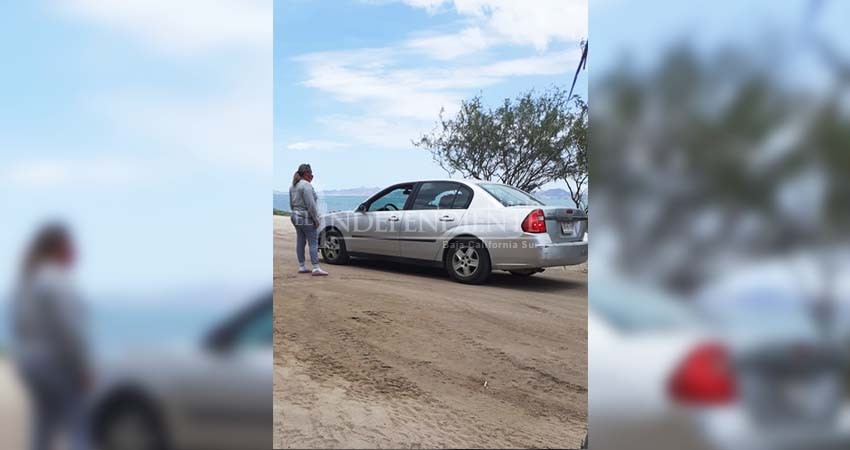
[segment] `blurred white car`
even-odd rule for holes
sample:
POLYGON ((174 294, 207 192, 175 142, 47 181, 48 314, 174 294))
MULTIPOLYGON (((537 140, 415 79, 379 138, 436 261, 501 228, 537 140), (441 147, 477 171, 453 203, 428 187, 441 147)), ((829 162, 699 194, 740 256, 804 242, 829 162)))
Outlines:
POLYGON ((273 326, 273 296, 269 294, 249 305, 216 327, 196 346, 184 349, 164 348, 141 353, 128 351, 120 361, 114 361, 99 370, 93 413, 93 434, 100 450, 267 449, 272 448, 273 326))
MULTIPOLYGON (((748 338, 717 322, 710 322, 680 300, 652 290, 617 280, 597 279, 590 281, 588 322, 589 404, 589 434, 592 448, 621 449, 813 449, 846 448, 850 443, 847 422, 847 405, 840 383, 843 366, 833 349, 814 340, 774 336, 767 340, 748 338)), ((731 317, 741 317, 728 305, 727 312, 731 317)))

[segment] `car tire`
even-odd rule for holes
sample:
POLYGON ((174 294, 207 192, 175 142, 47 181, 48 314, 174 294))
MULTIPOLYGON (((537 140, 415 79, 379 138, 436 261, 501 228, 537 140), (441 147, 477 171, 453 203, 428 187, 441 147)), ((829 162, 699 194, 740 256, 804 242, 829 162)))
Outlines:
POLYGON ((472 238, 461 238, 452 241, 448 244, 444 259, 445 268, 453 280, 465 284, 481 284, 485 282, 491 273, 491 264, 489 252, 484 244, 479 240, 472 238))
POLYGON ((519 269, 515 270, 510 270, 509 272, 514 275, 524 277, 529 277, 537 273, 542 272, 542 270, 538 269, 519 269))
POLYGON ((124 400, 114 403, 103 412, 95 428, 95 442, 98 449, 103 450, 125 450, 132 449, 155 450, 169 450, 163 426, 153 408, 143 401, 137 400, 124 400))
POLYGON ((332 229, 325 233, 324 245, 322 247, 322 255, 325 262, 337 265, 346 264, 349 262, 350 258, 347 252, 345 241, 341 233, 332 229))

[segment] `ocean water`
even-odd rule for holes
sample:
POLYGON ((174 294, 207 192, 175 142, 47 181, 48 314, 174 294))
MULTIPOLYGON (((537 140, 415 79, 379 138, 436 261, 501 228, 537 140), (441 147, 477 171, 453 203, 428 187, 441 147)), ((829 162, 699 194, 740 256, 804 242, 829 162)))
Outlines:
MULTIPOLYGON (((357 206, 368 198, 368 196, 324 196, 320 195, 318 203, 319 209, 321 214, 339 211, 353 211, 357 206)), ((275 193, 273 201, 274 205, 274 209, 285 211, 289 211, 289 198, 288 194, 281 194, 275 193)))
MULTIPOLYGON (((98 350, 113 351, 117 349, 200 342, 205 335, 216 325, 227 318, 236 306, 216 303, 207 305, 200 303, 157 305, 107 303, 100 301, 87 305, 91 341, 98 350)), ((9 301, 0 302, 0 350, 8 347, 10 335, 9 301)))

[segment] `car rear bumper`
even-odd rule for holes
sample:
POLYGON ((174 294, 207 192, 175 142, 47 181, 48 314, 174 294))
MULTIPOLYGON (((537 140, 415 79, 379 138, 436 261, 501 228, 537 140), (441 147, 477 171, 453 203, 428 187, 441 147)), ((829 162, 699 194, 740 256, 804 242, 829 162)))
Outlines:
POLYGON ((698 415, 697 421, 706 439, 717 449, 766 450, 821 450, 845 448, 850 447, 850 406, 845 406, 832 423, 801 425, 803 424, 789 424, 777 429, 762 429, 754 425, 742 409, 736 408, 714 411, 698 415))
POLYGON ((701 414, 683 410, 675 414, 660 416, 631 417, 627 419, 596 416, 590 419, 591 448, 619 450, 678 450, 682 449, 709 450, 836 450, 850 448, 850 436, 847 432, 847 422, 840 418, 833 424, 807 428, 790 426, 780 430, 761 430, 754 426, 740 408, 734 407, 701 414))
POLYGON ((588 243, 584 241, 557 243, 548 242, 548 239, 531 237, 521 239, 511 240, 488 245, 493 269, 500 270, 529 269, 573 265, 584 263, 588 258, 588 243))

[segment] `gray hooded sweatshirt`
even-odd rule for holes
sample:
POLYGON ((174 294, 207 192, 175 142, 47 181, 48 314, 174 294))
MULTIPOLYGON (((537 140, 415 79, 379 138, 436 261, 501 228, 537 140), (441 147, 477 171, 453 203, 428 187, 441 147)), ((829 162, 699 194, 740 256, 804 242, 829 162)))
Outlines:
POLYGON ((85 308, 68 276, 67 271, 53 265, 48 264, 36 269, 35 273, 19 287, 12 303, 13 338, 12 353, 19 367, 27 373, 39 376, 51 373, 55 375, 63 374, 68 382, 78 382, 87 374, 90 363, 87 341, 85 308))
POLYGON ((318 198, 311 184, 305 180, 301 180, 289 189, 290 201, 290 208, 292 215, 292 222, 297 225, 312 225, 320 223, 320 217, 318 212, 317 203, 318 198))

